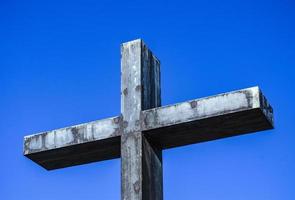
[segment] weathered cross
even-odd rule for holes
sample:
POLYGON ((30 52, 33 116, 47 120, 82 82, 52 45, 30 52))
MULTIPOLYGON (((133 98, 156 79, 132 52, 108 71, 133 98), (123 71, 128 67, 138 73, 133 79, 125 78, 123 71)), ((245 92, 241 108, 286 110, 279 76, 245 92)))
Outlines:
POLYGON ((160 62, 140 39, 121 44, 121 115, 117 117, 96 121, 24 137, 24 155, 48 170, 50 170, 121 157, 121 200, 163 200, 162 162, 162 150, 174 147, 196 143, 242 134, 265 130, 273 128, 273 111, 258 87, 254 87, 168 106, 161 107, 160 68, 160 62))

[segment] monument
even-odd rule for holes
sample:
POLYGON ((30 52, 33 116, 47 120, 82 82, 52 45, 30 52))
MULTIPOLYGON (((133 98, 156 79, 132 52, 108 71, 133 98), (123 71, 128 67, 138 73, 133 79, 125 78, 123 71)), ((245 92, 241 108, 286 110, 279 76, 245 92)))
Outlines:
POLYGON ((27 136, 24 139, 24 155, 46 169, 51 170, 121 157, 121 200, 163 200, 162 150, 180 146, 213 140, 243 134, 266 130, 273 128, 273 110, 258 87, 254 87, 171 105, 161 107, 160 62, 146 46, 141 39, 121 44, 121 115, 111 118, 91 122, 27 136))

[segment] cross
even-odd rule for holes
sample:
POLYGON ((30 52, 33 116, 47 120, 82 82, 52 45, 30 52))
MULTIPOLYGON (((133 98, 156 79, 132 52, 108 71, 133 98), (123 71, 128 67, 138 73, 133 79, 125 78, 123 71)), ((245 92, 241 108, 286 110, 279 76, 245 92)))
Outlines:
POLYGON ((273 110, 258 87, 254 87, 171 105, 161 107, 160 66, 160 62, 147 47, 141 39, 121 44, 121 115, 116 117, 91 122, 36 134, 24 137, 24 155, 48 170, 56 169, 121 157, 121 200, 163 200, 162 150, 180 146, 265 130, 273 128, 273 110))

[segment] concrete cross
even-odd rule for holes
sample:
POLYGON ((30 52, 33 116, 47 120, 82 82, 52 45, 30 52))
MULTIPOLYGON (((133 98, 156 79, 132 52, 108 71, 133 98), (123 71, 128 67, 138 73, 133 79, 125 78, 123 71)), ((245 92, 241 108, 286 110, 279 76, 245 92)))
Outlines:
POLYGON ((161 107, 160 62, 140 39, 121 44, 121 116, 105 119, 28 136, 24 137, 24 155, 46 169, 50 170, 121 157, 121 200, 163 200, 162 150, 174 147, 207 141, 242 134, 265 130, 273 128, 273 110, 258 87, 254 87, 185 102, 167 106, 161 107))

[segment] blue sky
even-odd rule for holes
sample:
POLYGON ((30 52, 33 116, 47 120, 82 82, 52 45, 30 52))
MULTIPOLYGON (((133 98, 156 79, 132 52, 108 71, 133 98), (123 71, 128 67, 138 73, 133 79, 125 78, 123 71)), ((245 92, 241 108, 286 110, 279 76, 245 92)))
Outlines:
POLYGON ((276 129, 268 131, 167 150, 164 154, 164 200, 217 200, 293 200, 295 196, 295 145, 294 124, 295 114, 293 101, 295 97, 294 91, 295 81, 295 3, 290 0, 258 0, 236 1, 232 0, 186 1, 126 1, 62 0, 40 1, 0 0, 0 7, 0 137, 1 160, 0 165, 0 200, 17 200, 21 199, 40 200, 91 199, 114 200, 120 199, 120 163, 119 159, 48 172, 22 156, 22 144, 24 135, 118 115, 120 111, 120 43, 141 37, 161 60, 162 80, 162 100, 165 105, 229 91, 259 85, 274 108, 276 129))

